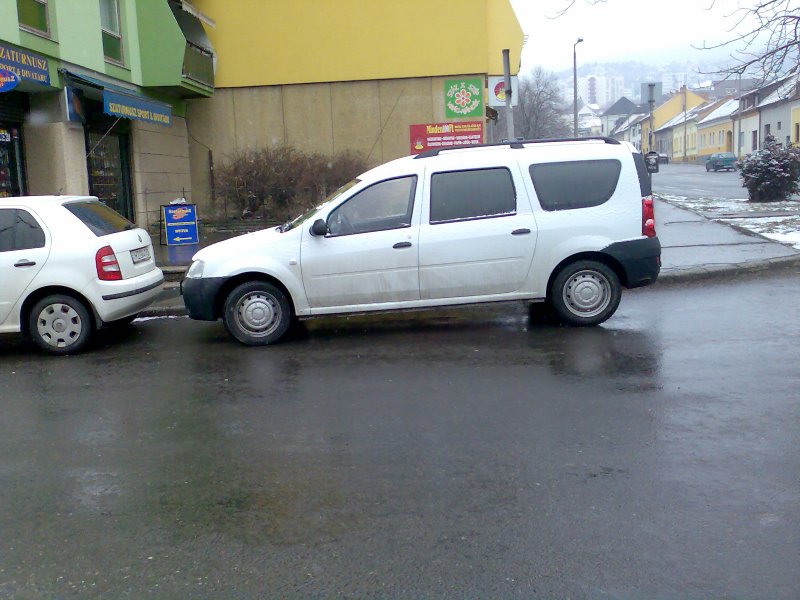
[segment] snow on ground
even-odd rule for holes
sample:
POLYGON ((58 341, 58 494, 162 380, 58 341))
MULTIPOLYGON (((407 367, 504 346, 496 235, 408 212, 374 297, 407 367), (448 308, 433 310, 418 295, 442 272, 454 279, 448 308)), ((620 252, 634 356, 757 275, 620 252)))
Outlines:
POLYGON ((689 209, 715 221, 736 226, 781 243, 800 249, 800 200, 795 199, 783 202, 751 203, 746 198, 738 199, 706 198, 690 198, 672 195, 658 195, 663 199, 677 206, 689 209))

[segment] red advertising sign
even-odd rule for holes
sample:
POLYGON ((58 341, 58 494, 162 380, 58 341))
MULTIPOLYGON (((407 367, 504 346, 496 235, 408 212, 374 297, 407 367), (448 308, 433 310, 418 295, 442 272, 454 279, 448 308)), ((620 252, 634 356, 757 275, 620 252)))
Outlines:
POLYGON ((483 121, 462 121, 454 122, 410 125, 410 151, 412 155, 421 153, 427 150, 436 149, 444 147, 481 144, 483 140, 483 121))

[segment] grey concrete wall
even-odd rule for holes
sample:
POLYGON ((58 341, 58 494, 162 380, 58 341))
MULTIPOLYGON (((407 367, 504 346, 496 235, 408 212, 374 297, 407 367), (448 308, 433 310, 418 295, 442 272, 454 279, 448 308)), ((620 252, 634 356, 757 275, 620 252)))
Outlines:
POLYGON ((188 201, 193 201, 188 136, 185 118, 173 116, 170 127, 133 120, 131 130, 131 143, 132 159, 131 172, 133 187, 135 218, 137 225, 145 227, 156 227, 160 217, 160 206, 184 196, 188 201))

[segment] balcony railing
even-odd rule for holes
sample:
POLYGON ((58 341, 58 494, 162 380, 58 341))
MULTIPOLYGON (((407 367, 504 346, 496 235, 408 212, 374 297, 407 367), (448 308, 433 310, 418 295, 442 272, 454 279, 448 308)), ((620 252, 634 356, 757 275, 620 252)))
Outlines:
POLYGON ((207 50, 187 41, 184 57, 182 72, 183 77, 200 83, 210 87, 214 87, 214 75, 213 54, 207 50))

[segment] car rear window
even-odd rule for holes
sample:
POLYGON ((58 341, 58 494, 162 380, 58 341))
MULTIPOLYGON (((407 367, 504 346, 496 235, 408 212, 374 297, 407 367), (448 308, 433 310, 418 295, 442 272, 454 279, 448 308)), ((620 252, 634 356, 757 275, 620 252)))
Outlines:
POLYGON ((98 201, 81 201, 69 203, 63 206, 74 215, 90 229, 96 236, 100 237, 132 229, 136 226, 114 210, 98 201))
POLYGON ((530 165, 529 170, 541 207, 547 211, 566 210, 598 206, 610 199, 616 189, 621 170, 621 161, 614 159, 591 160, 544 163, 530 165))

